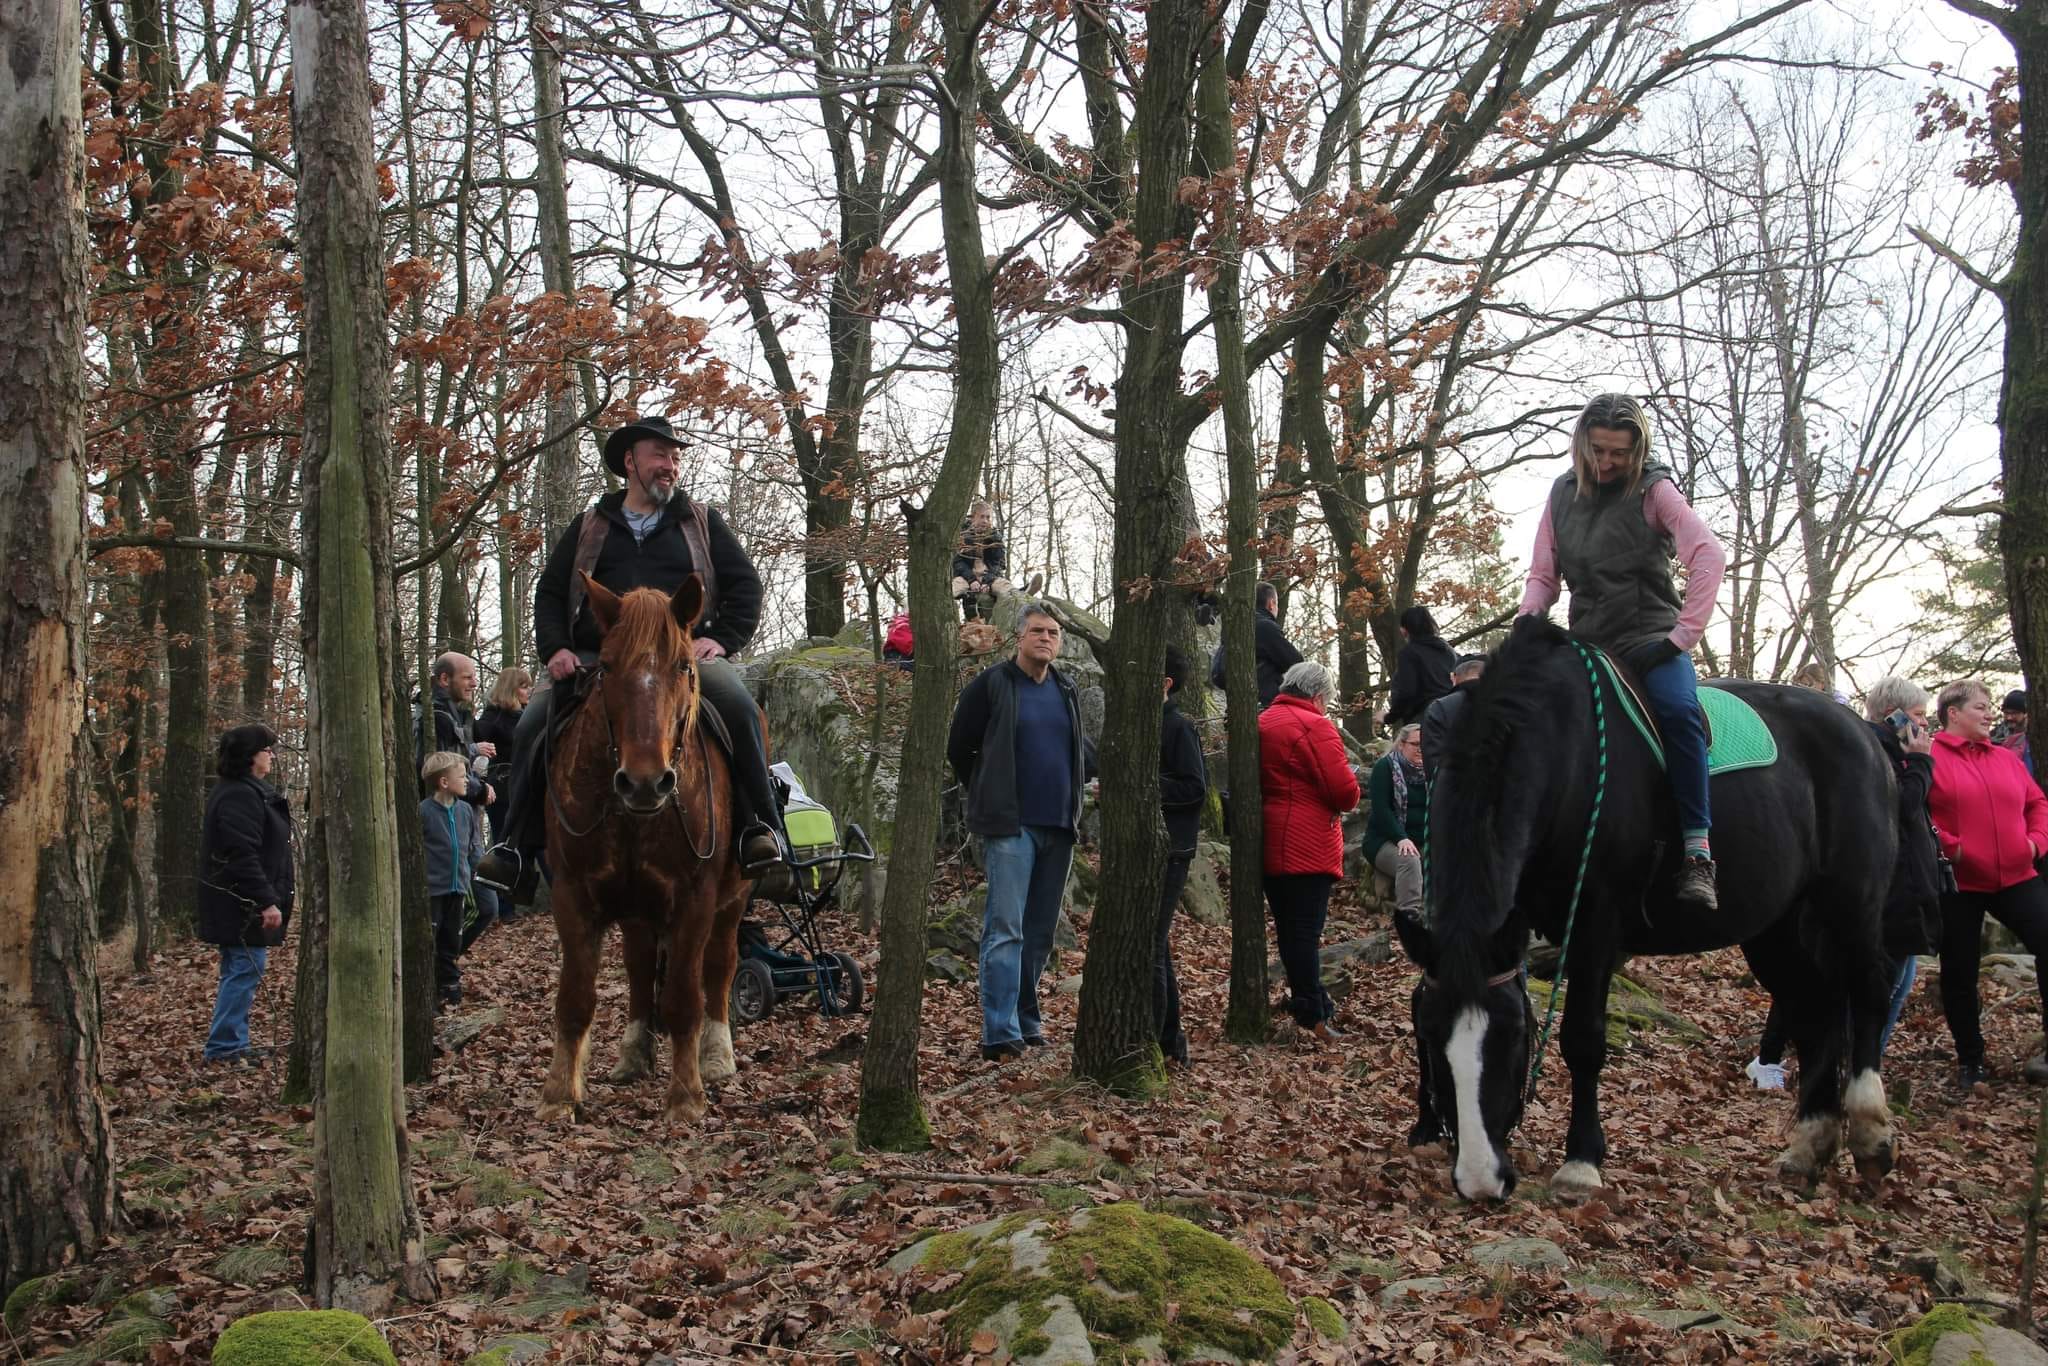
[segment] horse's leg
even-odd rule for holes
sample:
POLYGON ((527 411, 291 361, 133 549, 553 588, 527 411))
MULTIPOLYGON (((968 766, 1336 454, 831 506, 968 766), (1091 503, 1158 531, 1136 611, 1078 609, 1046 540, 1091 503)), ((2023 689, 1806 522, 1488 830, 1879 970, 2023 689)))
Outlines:
POLYGON ((737 1070, 730 1023, 730 993, 738 962, 737 926, 748 899, 743 887, 721 900, 703 954, 703 986, 706 1018, 700 1034, 699 1059, 702 1079, 707 1082, 723 1081, 735 1075, 737 1070))
POLYGON ((672 1070, 665 1117, 672 1123, 693 1123, 703 1118, 709 1108, 700 1068, 700 1034, 705 1014, 703 954, 715 914, 711 888, 689 887, 676 898, 669 929, 669 961, 664 980, 662 1014, 672 1039, 672 1070))
POLYGON ((1891 983, 1897 967, 1883 953, 1876 939, 1861 936, 1849 958, 1846 991, 1848 998, 1848 1085, 1842 1097, 1846 1141, 1861 1178, 1875 1186, 1889 1174, 1895 1154, 1890 1112, 1881 1075, 1880 1039, 1889 1013, 1891 983))
POLYGON ((654 928, 644 920, 631 919, 621 922, 622 944, 629 985, 629 1019, 621 1042, 619 1063, 607 1077, 609 1083, 624 1084, 645 1080, 655 1071, 655 1043, 651 1026, 655 985, 656 934, 654 928))
POLYGON ((1607 1153, 1599 1106, 1599 1083, 1607 1052, 1606 1015, 1614 963, 1611 946, 1581 939, 1582 953, 1574 953, 1561 1026, 1560 1051, 1571 1076, 1571 1114, 1566 1137, 1565 1160, 1550 1182, 1550 1192, 1564 1201, 1584 1201, 1604 1186, 1601 1171, 1607 1153))
POLYGON ((1841 1138, 1841 1095, 1840 1066, 1845 1020, 1845 998, 1837 982, 1817 964, 1801 942, 1795 926, 1804 911, 1795 909, 1760 938, 1742 946, 1757 977, 1784 1012, 1787 1030, 1799 1060, 1800 1094, 1790 1142, 1778 1160, 1779 1175, 1790 1183, 1810 1183, 1834 1161, 1841 1138))
POLYGON ((583 914, 579 887, 570 879, 560 879, 553 886, 552 903, 563 954, 555 1008, 555 1032, 552 1059, 542 1091, 539 1115, 544 1120, 572 1117, 582 1102, 584 1068, 589 1045, 589 1031, 595 1008, 595 982, 604 931, 583 914))

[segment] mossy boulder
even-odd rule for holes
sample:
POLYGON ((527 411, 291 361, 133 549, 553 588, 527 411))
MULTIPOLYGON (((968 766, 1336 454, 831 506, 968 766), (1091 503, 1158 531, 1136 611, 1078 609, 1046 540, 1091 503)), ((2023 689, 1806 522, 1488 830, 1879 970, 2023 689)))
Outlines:
POLYGON ((2048 1361, 2048 1352, 2022 1335, 1977 1317, 1960 1305, 1942 1304, 1930 1310, 1915 1323, 1893 1335, 1887 1345, 1889 1359, 1903 1366, 2040 1366, 2048 1361))
POLYGON ((468 1366, 513 1366, 546 1354, 551 1346, 549 1338, 536 1334, 515 1334, 493 1339, 480 1353, 468 1359, 468 1366))
POLYGON ((362 1363, 366 1366, 397 1366, 394 1354, 369 1319, 342 1309, 262 1312, 236 1321, 220 1336, 211 1359, 215 1366, 318 1366, 322 1364, 362 1363))
MULTIPOLYGON (((869 722, 841 696, 840 679, 849 676, 862 692, 872 697, 874 657, 868 648, 831 642, 790 648, 748 663, 744 672, 751 691, 766 713, 771 756, 789 763, 812 798, 831 809, 840 826, 862 819, 860 801, 869 745, 869 722)), ((896 746, 886 740, 875 780, 874 817, 864 828, 880 852, 889 849, 898 777, 896 746)), ((886 684, 908 688, 908 676, 890 669, 886 684)))
POLYGON ((995 1336, 997 1356, 1045 1366, 1074 1362, 1143 1360, 1255 1360, 1269 1358, 1293 1337, 1297 1310, 1272 1272, 1225 1239, 1184 1220, 1128 1203, 1096 1208, 1030 1211, 926 1239, 898 1255, 889 1266, 900 1273, 918 1270, 959 1279, 916 1298, 920 1311, 948 1310, 947 1331, 956 1349, 967 1349, 979 1332, 995 1336))
POLYGON ((55 1304, 77 1303, 85 1297, 85 1286, 76 1276, 54 1274, 29 1278, 19 1283, 7 1297, 0 1318, 9 1332, 20 1334, 32 1313, 45 1306, 55 1304))
MULTIPOLYGON (((1704 1039, 1704 1033, 1697 1025, 1667 1008, 1649 988, 1629 977, 1617 972, 1612 979, 1609 992, 1606 1034, 1609 1049, 1628 1049, 1637 1037, 1660 1033, 1691 1041, 1704 1039)), ((1541 1019, 1549 1006, 1554 985, 1532 976, 1528 983, 1528 993, 1537 1016, 1541 1019)), ((1571 991, 1567 986, 1557 1003, 1560 1018, 1571 991)))
POLYGON ((1229 921, 1230 908, 1218 871, 1229 867, 1229 846, 1203 841, 1190 865, 1188 877, 1179 901, 1179 910, 1197 923, 1212 927, 1226 925, 1229 921))

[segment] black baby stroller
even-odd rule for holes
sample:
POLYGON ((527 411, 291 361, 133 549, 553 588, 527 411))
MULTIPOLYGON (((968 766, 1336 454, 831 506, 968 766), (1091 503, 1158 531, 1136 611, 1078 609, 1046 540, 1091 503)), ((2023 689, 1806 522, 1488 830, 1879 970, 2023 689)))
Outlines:
POLYGON ((824 952, 816 920, 818 912, 834 901, 847 861, 872 862, 875 856, 871 842, 858 824, 848 824, 842 844, 831 811, 805 794, 797 777, 785 762, 771 768, 784 797, 784 821, 792 851, 792 874, 781 895, 768 897, 756 890, 755 904, 774 904, 782 925, 774 928, 743 917, 739 929, 740 958, 731 988, 731 1018, 734 1025, 755 1023, 767 1017, 781 997, 816 992, 821 1013, 831 1016, 856 1014, 864 998, 864 980, 856 960, 842 952, 824 952))

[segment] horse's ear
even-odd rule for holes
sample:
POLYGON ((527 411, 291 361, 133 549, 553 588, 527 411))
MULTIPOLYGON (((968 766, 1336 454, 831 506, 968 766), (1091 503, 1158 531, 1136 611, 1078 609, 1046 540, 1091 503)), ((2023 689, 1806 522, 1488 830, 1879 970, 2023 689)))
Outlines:
POLYGON ((671 598, 671 612, 676 622, 686 633, 692 631, 697 623, 704 606, 704 591, 702 577, 693 571, 671 598))
POLYGON ((577 569, 585 588, 587 600, 601 635, 608 633, 618 620, 621 604, 619 596, 602 586, 585 571, 577 569))
POLYGON ((1396 934, 1409 958, 1426 973, 1435 973, 1438 954, 1433 933, 1412 911, 1397 909, 1393 918, 1396 934))

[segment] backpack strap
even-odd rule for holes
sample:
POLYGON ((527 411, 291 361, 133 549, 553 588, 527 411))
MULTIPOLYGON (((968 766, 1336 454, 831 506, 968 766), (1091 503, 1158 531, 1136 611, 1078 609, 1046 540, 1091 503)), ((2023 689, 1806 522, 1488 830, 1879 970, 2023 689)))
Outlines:
POLYGON ((691 629, 715 617, 718 602, 716 572, 709 541, 709 504, 692 499, 690 503, 690 515, 677 523, 689 550, 693 569, 701 577, 704 591, 703 606, 691 629))
POLYGON ((594 572, 610 529, 607 519, 593 506, 584 513, 568 586, 568 630, 573 633, 577 617, 586 596, 583 575, 594 572))

